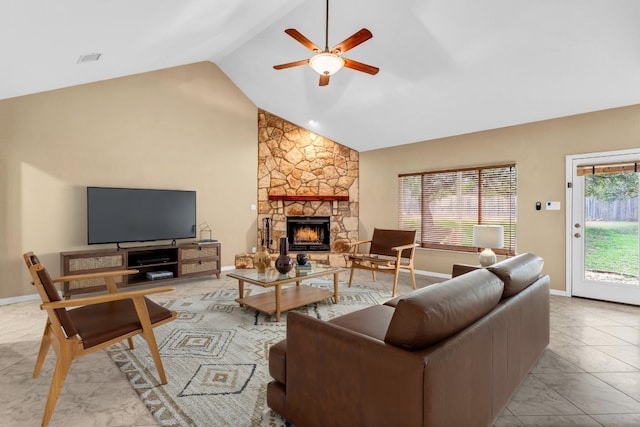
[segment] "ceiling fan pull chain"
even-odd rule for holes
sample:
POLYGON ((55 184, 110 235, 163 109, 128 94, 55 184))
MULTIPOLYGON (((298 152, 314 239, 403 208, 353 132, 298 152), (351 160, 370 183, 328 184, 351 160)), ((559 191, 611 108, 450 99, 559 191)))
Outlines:
POLYGON ((327 52, 329 51, 328 44, 328 35, 329 23, 328 25, 329 19, 329 0, 326 0, 326 16, 325 35, 325 52, 327 52))

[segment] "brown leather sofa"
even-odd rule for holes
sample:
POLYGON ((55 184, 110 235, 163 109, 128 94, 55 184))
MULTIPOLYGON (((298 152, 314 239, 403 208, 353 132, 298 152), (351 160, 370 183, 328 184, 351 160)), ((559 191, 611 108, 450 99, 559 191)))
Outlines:
POLYGON ((275 380, 268 384, 267 401, 271 408, 297 427, 318 426, 487 426, 493 423, 549 342, 549 276, 542 274, 543 260, 534 254, 522 254, 484 269, 479 269, 391 300, 382 305, 372 306, 325 322, 293 311, 288 314, 286 339, 270 347, 269 372, 275 380))

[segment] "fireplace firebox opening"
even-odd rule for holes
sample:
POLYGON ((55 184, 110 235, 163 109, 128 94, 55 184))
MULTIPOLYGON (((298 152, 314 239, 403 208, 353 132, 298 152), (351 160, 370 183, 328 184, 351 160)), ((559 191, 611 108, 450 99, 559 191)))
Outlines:
POLYGON ((289 243, 289 249, 292 251, 330 251, 330 217, 316 216, 309 217, 297 216, 289 216, 287 219, 287 236, 289 243))

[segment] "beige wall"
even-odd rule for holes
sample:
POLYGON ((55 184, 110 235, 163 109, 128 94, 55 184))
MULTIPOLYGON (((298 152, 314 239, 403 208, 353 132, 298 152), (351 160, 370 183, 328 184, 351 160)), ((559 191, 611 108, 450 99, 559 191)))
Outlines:
POLYGON ((256 203, 257 139, 257 107, 212 63, 204 62, 185 66, 0 101, 0 236, 0 298, 34 293, 21 257, 22 252, 34 250, 53 274, 59 274, 59 251, 92 248, 86 245, 86 186, 105 186, 197 190, 197 222, 208 222, 213 231, 213 236, 222 242, 222 267, 234 265, 234 254, 245 252, 256 243, 256 215, 249 206, 256 203))
MULTIPOLYGON (((198 191, 198 222, 206 221, 213 229, 214 237, 222 242, 223 266, 233 266, 235 254, 247 252, 256 242, 256 214, 248 208, 257 200, 257 109, 215 65, 206 62, 0 101, 0 287, 0 298, 34 293, 20 255, 29 249, 38 253, 54 275, 59 273, 59 251, 90 248, 86 245, 85 187, 89 185, 181 189, 198 191)), ((640 147, 640 106, 624 108, 360 153, 360 238, 369 237, 374 227, 397 227, 397 173, 516 161, 519 167, 518 252, 534 252, 545 258, 545 269, 552 277, 553 289, 565 290, 565 155, 640 147), (562 211, 535 211, 535 201, 561 200, 562 211)), ((417 269, 449 274, 453 262, 475 263, 477 256, 444 251, 418 250, 417 269)))
MULTIPOLYGON (((551 275, 553 289, 565 291, 565 190, 565 155, 635 148, 640 148, 640 106, 628 107, 494 130, 360 153, 360 234, 363 239, 370 236, 374 227, 397 227, 397 174, 404 173, 510 162, 515 161, 518 166, 518 227, 517 252, 534 252, 545 259, 545 271, 551 275), (561 211, 535 210, 535 201, 562 201, 561 211)), ((416 256, 416 269, 450 274, 454 262, 476 263, 477 255, 421 249, 416 256)))

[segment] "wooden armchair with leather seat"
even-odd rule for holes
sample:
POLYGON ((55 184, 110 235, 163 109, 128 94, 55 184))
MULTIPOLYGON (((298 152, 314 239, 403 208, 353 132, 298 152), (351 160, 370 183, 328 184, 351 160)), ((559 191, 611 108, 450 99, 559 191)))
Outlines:
POLYGON ((49 422, 69 369, 73 360, 114 344, 124 339, 128 339, 129 347, 133 349, 133 336, 140 334, 147 342, 162 384, 166 384, 167 380, 152 328, 168 323, 176 318, 177 314, 149 300, 146 295, 175 290, 171 287, 165 287, 119 292, 113 277, 136 273, 136 269, 69 276, 52 279, 33 252, 24 254, 24 258, 38 292, 42 300, 41 309, 47 311, 48 316, 33 374, 34 378, 38 377, 50 347, 54 348, 57 358, 41 425, 46 426, 49 422), (89 279, 92 278, 104 278, 109 294, 62 300, 54 283, 69 281, 89 279))
POLYGON ((355 242, 351 244, 353 251, 349 258, 351 262, 351 269, 349 283, 349 288, 351 286, 355 269, 364 269, 372 271, 373 280, 376 281, 376 272, 388 273, 394 274, 394 278, 392 292, 392 297, 395 297, 397 288, 398 276, 401 269, 410 271, 413 289, 416 289, 416 285, 414 269, 414 257, 416 245, 415 240, 416 230, 397 230, 379 229, 375 228, 373 234, 372 239, 355 242), (369 244, 369 249, 368 253, 359 253, 359 246, 369 244))

